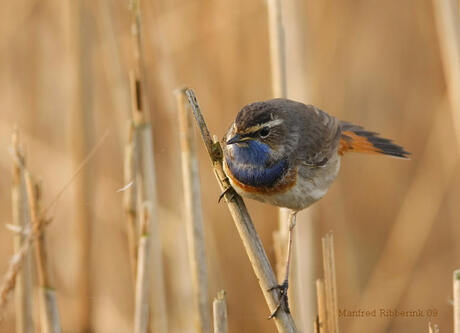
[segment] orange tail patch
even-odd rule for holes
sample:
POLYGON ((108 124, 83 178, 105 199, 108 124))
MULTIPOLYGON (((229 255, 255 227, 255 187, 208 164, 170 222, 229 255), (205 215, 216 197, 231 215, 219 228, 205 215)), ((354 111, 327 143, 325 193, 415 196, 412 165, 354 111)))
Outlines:
POLYGON ((368 137, 360 136, 355 133, 351 131, 343 131, 342 136, 340 140, 340 144, 338 152, 341 156, 342 155, 347 152, 355 152, 375 154, 383 154, 384 151, 374 146, 374 144, 370 141, 368 137))
POLYGON ((373 154, 382 154, 394 157, 407 159, 410 154, 402 147, 392 142, 392 140, 381 137, 377 133, 366 130, 360 126, 345 122, 341 122, 342 135, 340 140, 340 144, 338 152, 341 155, 347 152, 355 152, 373 154))

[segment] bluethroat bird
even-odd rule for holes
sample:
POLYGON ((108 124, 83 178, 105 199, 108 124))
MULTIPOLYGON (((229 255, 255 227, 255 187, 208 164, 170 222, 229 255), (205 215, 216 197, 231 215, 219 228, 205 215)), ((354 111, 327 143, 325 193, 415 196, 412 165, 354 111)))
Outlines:
POLYGON ((275 315, 280 306, 289 311, 287 296, 289 269, 293 229, 295 225, 296 213, 308 207, 323 197, 339 172, 341 156, 348 152, 354 152, 386 155, 401 158, 407 158, 409 153, 391 141, 351 123, 341 121, 314 106, 280 98, 266 101, 253 103, 243 107, 223 139, 224 170, 234 190, 242 196, 277 206, 290 209, 289 220, 289 238, 285 280, 281 285, 273 287, 279 289, 281 301, 273 315, 275 315))

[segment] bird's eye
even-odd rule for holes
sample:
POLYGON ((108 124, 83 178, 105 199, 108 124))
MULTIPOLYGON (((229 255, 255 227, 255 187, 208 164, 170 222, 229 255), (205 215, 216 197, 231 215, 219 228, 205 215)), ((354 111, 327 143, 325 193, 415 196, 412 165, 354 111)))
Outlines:
POLYGON ((260 133, 260 137, 264 138, 268 136, 270 132, 270 128, 268 127, 264 127, 260 130, 259 135, 260 133))

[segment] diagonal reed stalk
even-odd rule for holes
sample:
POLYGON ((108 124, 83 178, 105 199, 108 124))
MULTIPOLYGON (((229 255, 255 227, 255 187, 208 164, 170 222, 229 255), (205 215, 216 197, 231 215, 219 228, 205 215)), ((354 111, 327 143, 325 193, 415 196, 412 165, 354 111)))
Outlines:
MULTIPOLYGON (((27 197, 24 179, 24 174, 22 166, 25 162, 25 158, 20 149, 19 135, 17 130, 15 130, 12 137, 12 143, 14 159, 12 177, 12 211, 13 225, 17 227, 18 231, 15 237, 14 247, 15 253, 19 252, 25 241, 27 232, 30 232, 30 227, 29 216, 27 206, 27 197)), ((15 292, 16 326, 16 332, 21 333, 34 332, 33 313, 33 298, 32 275, 32 271, 30 251, 27 251, 23 265, 22 270, 17 277, 15 292)))
POLYGON ((227 310, 225 291, 221 289, 218 293, 216 298, 214 299, 213 304, 214 331, 214 333, 228 333, 227 310))
POLYGON ((209 312, 208 289, 208 283, 205 248, 205 239, 201 204, 198 161, 196 150, 196 142, 193 130, 193 118, 187 107, 185 87, 176 91, 181 149, 183 182, 184 186, 185 218, 188 246, 189 259, 191 267, 193 285, 195 309, 194 313, 196 317, 197 332, 207 333, 211 331, 211 320, 209 312))
MULTIPOLYGON (((246 207, 242 198, 233 191, 227 191, 224 197, 239 233, 248 256, 270 311, 273 312, 279 303, 279 292, 275 289, 270 289, 278 284, 276 278, 262 244, 253 224, 246 207)), ((222 163, 222 150, 218 141, 213 141, 210 134, 203 117, 194 92, 190 89, 186 89, 186 94, 196 121, 212 163, 218 183, 223 191, 228 190, 231 186, 223 170, 222 163)), ((296 326, 290 314, 286 312, 281 307, 274 318, 275 324, 279 332, 296 332, 296 326)))

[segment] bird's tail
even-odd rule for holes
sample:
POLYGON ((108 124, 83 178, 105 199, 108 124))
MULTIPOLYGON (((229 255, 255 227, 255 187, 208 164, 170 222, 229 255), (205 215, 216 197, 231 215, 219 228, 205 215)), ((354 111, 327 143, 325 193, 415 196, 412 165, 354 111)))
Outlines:
POLYGON ((342 155, 347 152, 354 152, 376 154, 382 154, 400 158, 408 158, 409 153, 402 147, 394 144, 391 140, 379 137, 378 133, 366 131, 362 127, 345 122, 341 122, 342 136, 341 134, 340 144, 338 152, 342 155))

